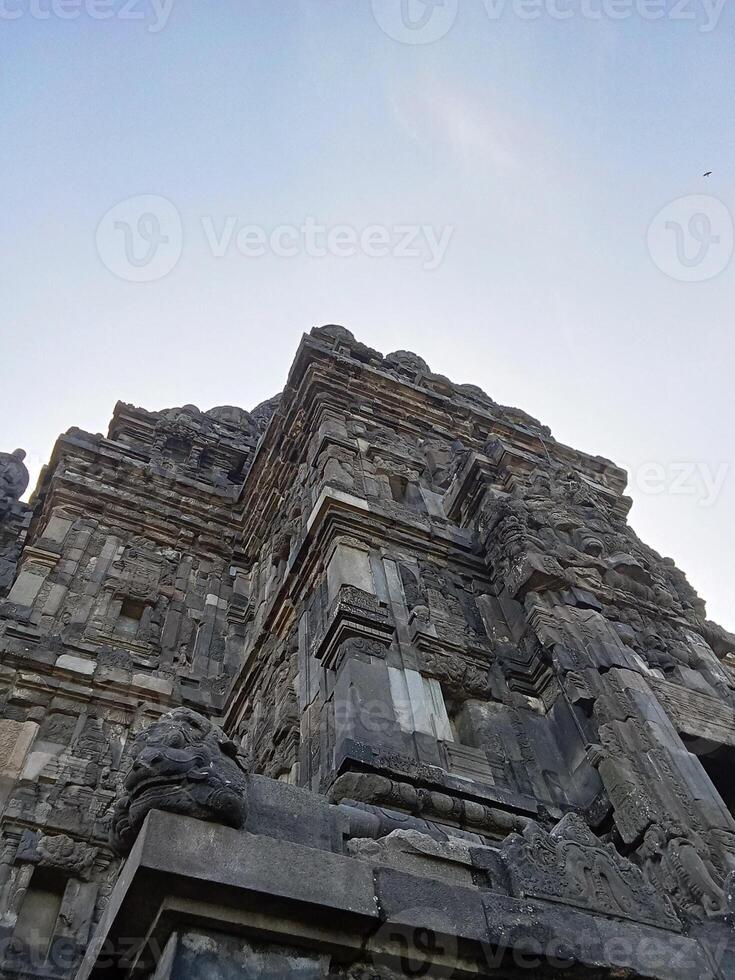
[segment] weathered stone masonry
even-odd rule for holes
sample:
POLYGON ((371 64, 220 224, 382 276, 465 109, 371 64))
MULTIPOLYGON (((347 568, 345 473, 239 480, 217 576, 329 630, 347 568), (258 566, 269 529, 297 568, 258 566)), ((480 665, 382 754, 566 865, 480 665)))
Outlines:
POLYGON ((676 566, 641 543, 627 524, 626 474, 608 461, 563 447, 536 419, 433 372, 415 353, 378 354, 340 327, 323 327, 302 340, 282 395, 253 410, 181 408, 157 413, 117 404, 107 438, 73 429, 60 438, 29 505, 17 503, 28 483, 20 452, 0 456, 0 803, 1 807, 0 932, 3 977, 252 977, 540 976, 722 978, 735 977, 735 783, 735 638, 705 618, 705 607, 676 566))

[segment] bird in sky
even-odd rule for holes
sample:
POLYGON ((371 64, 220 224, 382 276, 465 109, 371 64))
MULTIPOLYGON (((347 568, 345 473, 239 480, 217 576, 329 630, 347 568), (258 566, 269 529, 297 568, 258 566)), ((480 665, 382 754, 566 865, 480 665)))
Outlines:
POLYGON ((703 174, 703 177, 709 177, 712 173, 712 171, 708 171, 703 174))

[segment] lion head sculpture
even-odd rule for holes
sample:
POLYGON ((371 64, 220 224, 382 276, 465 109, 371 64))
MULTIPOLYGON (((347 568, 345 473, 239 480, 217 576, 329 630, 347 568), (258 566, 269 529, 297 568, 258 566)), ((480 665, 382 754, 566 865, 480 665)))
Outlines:
POLYGON ((244 826, 246 814, 246 772, 235 745, 219 728, 203 716, 186 708, 177 708, 164 716, 138 735, 132 746, 132 766, 124 782, 124 793, 116 804, 112 819, 111 844, 119 854, 129 853, 148 812, 155 809, 180 814, 237 828, 244 826))

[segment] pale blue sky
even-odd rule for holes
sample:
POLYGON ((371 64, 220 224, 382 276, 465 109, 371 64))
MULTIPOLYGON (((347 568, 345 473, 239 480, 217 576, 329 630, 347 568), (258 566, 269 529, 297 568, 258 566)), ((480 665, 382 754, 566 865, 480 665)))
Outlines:
MULTIPOLYGON (((73 425, 103 432, 117 398, 155 409, 181 403, 254 405, 281 388, 301 333, 318 324, 338 321, 377 349, 412 348, 438 372, 483 386, 498 401, 518 405, 546 422, 559 439, 633 468, 633 524, 644 539, 679 562, 721 623, 735 630, 732 601, 735 497, 732 426, 734 265, 722 212, 735 212, 733 125, 733 11, 688 1, 679 20, 672 0, 663 0, 662 19, 645 20, 638 0, 622 1, 623 19, 590 16, 601 0, 556 0, 572 16, 560 21, 544 0, 537 20, 524 20, 522 8, 461 0, 451 29, 434 43, 403 44, 381 30, 392 1, 347 0, 180 0, 136 1, 126 15, 122 0, 108 0, 113 17, 101 21, 91 0, 0 0, 0 183, 2 192, 0 449, 26 448, 34 478, 59 432, 73 425), (183 229, 180 258, 165 278, 133 283, 112 273, 106 248, 120 229, 100 221, 115 204, 140 195, 161 195, 175 206, 183 229), (435 269, 423 257, 314 255, 298 235, 306 218, 328 228, 380 226, 393 242, 404 224, 449 230, 449 243, 435 269), (692 194, 715 198, 712 214, 725 269, 704 281, 684 282, 693 263, 677 266, 663 218, 654 227, 661 271, 646 246, 648 225, 667 203, 692 194), (258 225, 267 238, 282 224, 298 255, 247 256, 236 247, 236 231, 258 225), (227 227, 235 232, 219 257, 208 240, 227 227)), ((671 214, 685 227, 687 201, 671 214)))

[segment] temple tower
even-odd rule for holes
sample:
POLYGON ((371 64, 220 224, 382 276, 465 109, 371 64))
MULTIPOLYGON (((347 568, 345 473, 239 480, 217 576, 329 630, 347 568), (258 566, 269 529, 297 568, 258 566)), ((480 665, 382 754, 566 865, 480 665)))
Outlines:
POLYGON ((154 413, 118 403, 107 439, 72 430, 60 440, 28 510, 15 497, 0 523, 0 569, 20 556, 0 614, 4 721, 2 920, 6 977, 256 977, 359 980, 405 976, 551 976, 693 978, 735 977, 732 919, 734 886, 735 637, 706 619, 704 604, 674 564, 642 543, 627 523, 626 473, 612 463, 563 446, 542 423, 471 386, 454 383, 405 350, 384 356, 332 325, 304 336, 281 396, 253 410, 184 408, 154 413))

